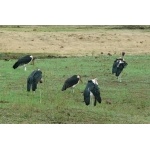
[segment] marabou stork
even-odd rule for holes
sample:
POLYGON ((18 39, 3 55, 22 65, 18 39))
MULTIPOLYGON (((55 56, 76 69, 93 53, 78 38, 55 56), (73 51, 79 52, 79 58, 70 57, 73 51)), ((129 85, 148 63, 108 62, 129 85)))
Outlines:
POLYGON ((81 76, 79 75, 73 75, 73 76, 67 79, 64 84, 61 90, 63 91, 67 89, 68 88, 72 88, 74 94, 74 87, 81 81, 82 83, 81 76))
POLYGON ((39 82, 42 83, 42 71, 41 73, 40 69, 36 70, 35 70, 28 76, 27 81, 27 90, 29 93, 32 86, 32 91, 35 91, 37 89, 37 85, 39 82))
POLYGON ((94 106, 96 106, 97 100, 100 104, 102 100, 100 94, 100 88, 98 86, 97 78, 89 80, 87 84, 83 93, 84 99, 85 104, 88 105, 91 103, 92 103, 92 99, 94 98, 94 106))
POLYGON ((21 57, 21 58, 16 61, 18 62, 15 62, 15 64, 13 66, 14 69, 18 68, 20 66, 24 66, 24 70, 26 71, 26 64, 30 63, 31 62, 34 66, 34 60, 35 58, 31 55, 27 55, 23 57, 21 57))
POLYGON ((126 61, 124 60, 125 52, 122 52, 122 57, 119 58, 114 61, 112 68, 112 74, 116 74, 115 75, 120 83, 121 81, 121 73, 126 66, 128 65, 126 61))

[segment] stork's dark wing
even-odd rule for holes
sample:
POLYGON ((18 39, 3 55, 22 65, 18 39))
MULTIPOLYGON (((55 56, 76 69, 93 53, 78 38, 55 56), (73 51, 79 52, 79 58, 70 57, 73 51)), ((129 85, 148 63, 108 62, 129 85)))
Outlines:
POLYGON ((29 62, 33 59, 29 56, 31 55, 27 55, 23 57, 18 60, 18 63, 23 65, 24 64, 30 63, 29 62))
POLYGON ((118 64, 118 66, 116 72, 116 76, 119 76, 120 74, 123 70, 128 64, 124 61, 122 63, 118 64))
POLYGON ((32 84, 32 90, 35 91, 37 87, 38 82, 41 80, 42 76, 42 72, 40 70, 36 70, 32 72, 27 79, 27 91, 31 91, 30 90, 32 84))
POLYGON ((67 88, 71 87, 76 84, 78 83, 79 79, 79 77, 78 79, 76 75, 75 75, 71 77, 66 80, 62 88, 62 91, 66 90, 67 88))
POLYGON ((117 69, 118 62, 117 59, 116 59, 113 64, 112 69, 112 74, 116 73, 117 69))
POLYGON ((85 89, 83 93, 84 99, 85 104, 88 105, 90 104, 90 92, 92 88, 93 86, 94 88, 94 85, 92 81, 91 80, 89 81, 88 82, 85 89))
POLYGON ((26 64, 27 64, 33 59, 29 56, 31 55, 27 55, 19 59, 18 60, 13 66, 14 70, 15 69, 19 66, 26 64))
MULTIPOLYGON (((95 84, 93 89, 91 89, 91 91, 93 94, 95 98, 95 100, 97 100, 98 102, 101 103, 100 89, 99 89, 98 85, 95 84)), ((96 101, 95 102, 96 102, 96 101)), ((95 104, 96 105, 96 104, 95 104)))
POLYGON ((37 82, 41 81, 42 76, 42 72, 39 70, 35 72, 33 76, 33 82, 39 83, 37 82))
POLYGON ((36 72, 37 71, 34 71, 28 76, 27 81, 27 91, 30 91, 33 81, 33 77, 36 72))
POLYGON ((35 91, 37 89, 37 85, 39 81, 40 83, 42 76, 42 72, 40 71, 36 71, 33 77, 32 90, 33 91, 35 91))
POLYGON ((76 77, 78 76, 73 76, 65 81, 69 84, 71 85, 69 86, 72 86, 78 83, 79 79, 79 78, 76 77))
POLYGON ((65 82, 61 90, 63 91, 70 87, 68 83, 66 82, 65 82))

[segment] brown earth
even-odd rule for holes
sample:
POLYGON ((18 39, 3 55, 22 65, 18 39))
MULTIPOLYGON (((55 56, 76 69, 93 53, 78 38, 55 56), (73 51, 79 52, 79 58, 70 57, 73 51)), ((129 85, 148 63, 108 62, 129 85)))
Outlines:
POLYGON ((146 54, 150 53, 150 32, 142 30, 96 30, 80 31, 72 32, 74 31, 60 32, 38 32, 34 31, 28 32, 19 31, 15 32, 15 31, 0 30, 0 52, 5 52, 5 53, 9 52, 24 53, 47 53, 70 56, 92 55, 109 54, 107 53, 114 54, 119 54, 123 51, 130 55, 131 54, 146 54))

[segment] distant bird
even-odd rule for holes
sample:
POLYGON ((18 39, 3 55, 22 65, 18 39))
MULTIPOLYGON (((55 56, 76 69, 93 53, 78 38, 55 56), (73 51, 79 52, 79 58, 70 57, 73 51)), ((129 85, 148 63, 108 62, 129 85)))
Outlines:
POLYGON ((27 55, 19 59, 17 60, 19 61, 15 62, 15 64, 13 66, 14 69, 18 68, 20 66, 24 66, 24 70, 26 71, 26 64, 30 63, 31 62, 34 66, 34 60, 35 58, 31 55, 27 55))
POLYGON ((67 79, 64 84, 62 88, 62 91, 66 90, 68 88, 72 88, 74 94, 74 87, 81 81, 82 83, 81 76, 79 75, 73 75, 73 76, 67 79))
POLYGON ((89 80, 87 84, 83 93, 84 99, 85 104, 88 105, 94 101, 94 105, 95 107, 97 102, 97 100, 100 104, 102 100, 100 94, 100 88, 98 86, 97 78, 89 80), (94 100, 93 99, 94 97, 94 100))
POLYGON ((112 69, 112 74, 116 74, 115 75, 117 78, 120 83, 121 81, 121 73, 126 66, 128 65, 126 61, 125 61, 123 57, 125 56, 125 52, 122 52, 122 57, 116 59, 113 64, 112 69))
POLYGON ((37 85, 39 82, 42 83, 42 71, 41 73, 40 69, 33 71, 29 76, 27 79, 27 89, 28 93, 31 89, 32 86, 32 91, 36 91, 37 87, 37 85))

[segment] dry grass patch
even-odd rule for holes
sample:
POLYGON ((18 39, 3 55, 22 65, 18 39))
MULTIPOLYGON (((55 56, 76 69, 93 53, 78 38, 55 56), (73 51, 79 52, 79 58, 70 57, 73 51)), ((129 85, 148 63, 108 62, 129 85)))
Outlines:
POLYGON ((114 54, 119 54, 123 51, 126 51, 126 54, 143 54, 150 53, 150 32, 146 32, 145 30, 117 30, 113 29, 109 30, 103 29, 97 29, 73 31, 50 32, 45 32, 41 31, 39 32, 36 30, 32 30, 27 32, 18 29, 18 31, 9 31, 6 29, 1 31, 0 38, 0 52, 4 52, 27 53, 52 53, 63 56, 63 55, 70 56, 94 55, 109 54, 107 53, 114 54))

